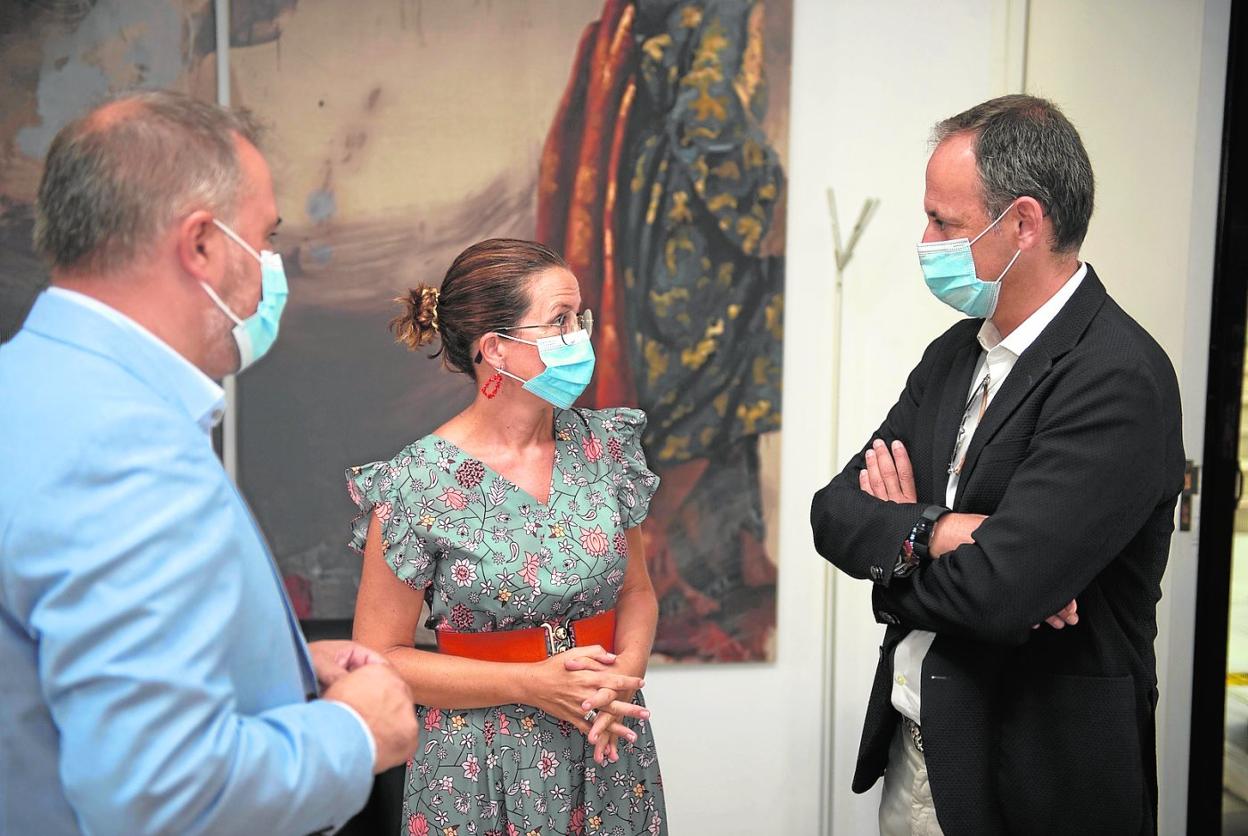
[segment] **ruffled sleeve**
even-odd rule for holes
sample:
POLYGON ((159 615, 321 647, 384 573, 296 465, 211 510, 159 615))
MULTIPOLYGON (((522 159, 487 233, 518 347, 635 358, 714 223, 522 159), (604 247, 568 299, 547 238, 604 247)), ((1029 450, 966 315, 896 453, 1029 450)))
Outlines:
POLYGON ((661 480, 648 467, 641 441, 648 419, 642 410, 627 408, 600 409, 597 413, 607 440, 607 453, 620 478, 614 479, 622 527, 626 529, 639 525, 647 517, 650 504, 661 480))
POLYGON ((350 548, 363 554, 371 517, 375 515, 381 525, 386 561, 398 578, 416 590, 424 590, 431 583, 437 563, 431 553, 429 531, 423 527, 415 513, 419 500, 411 496, 410 455, 401 454, 396 459, 353 467, 346 471, 348 495, 361 511, 351 521, 350 548))

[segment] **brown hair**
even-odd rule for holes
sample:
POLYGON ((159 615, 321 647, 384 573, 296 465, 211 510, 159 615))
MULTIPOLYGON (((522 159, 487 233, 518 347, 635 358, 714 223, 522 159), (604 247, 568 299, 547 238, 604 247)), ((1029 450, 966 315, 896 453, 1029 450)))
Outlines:
POLYGON ((431 343, 438 336, 442 346, 431 357, 442 356, 445 368, 476 378, 472 345, 482 336, 491 331, 514 327, 530 305, 529 280, 537 273, 556 267, 567 269, 566 263, 560 255, 540 243, 516 239, 494 238, 472 245, 458 255, 449 268, 439 288, 421 284, 396 300, 405 308, 389 325, 397 340, 413 351, 431 343))

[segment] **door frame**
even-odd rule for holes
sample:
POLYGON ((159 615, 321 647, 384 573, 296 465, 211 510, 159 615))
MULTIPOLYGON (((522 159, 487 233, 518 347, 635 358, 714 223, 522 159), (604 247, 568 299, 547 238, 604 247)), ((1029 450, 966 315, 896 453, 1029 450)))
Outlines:
POLYGON ((1248 320, 1248 152, 1248 15, 1243 4, 1231 4, 1219 191, 1208 350, 1208 376, 1205 410, 1194 633, 1187 816, 1188 833, 1221 833, 1224 722, 1232 550, 1237 487, 1241 482, 1238 455, 1246 324, 1248 320))

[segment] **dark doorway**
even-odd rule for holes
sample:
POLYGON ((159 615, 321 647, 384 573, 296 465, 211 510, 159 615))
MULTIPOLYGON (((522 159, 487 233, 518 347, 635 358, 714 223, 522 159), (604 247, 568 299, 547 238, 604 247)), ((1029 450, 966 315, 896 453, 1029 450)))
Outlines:
POLYGON ((1193 834, 1248 833, 1248 661, 1248 608, 1239 605, 1248 601, 1248 508, 1240 509, 1244 476, 1240 462, 1248 460, 1248 444, 1241 444, 1241 434, 1248 434, 1248 422, 1243 421, 1245 325, 1248 320, 1248 7, 1238 2, 1231 8, 1219 202, 1214 267, 1197 585, 1187 832, 1193 834))

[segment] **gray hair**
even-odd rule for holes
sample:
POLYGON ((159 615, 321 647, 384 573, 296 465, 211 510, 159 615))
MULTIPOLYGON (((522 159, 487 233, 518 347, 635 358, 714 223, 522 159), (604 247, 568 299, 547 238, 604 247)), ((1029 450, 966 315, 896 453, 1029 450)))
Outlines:
POLYGON ((235 144, 235 135, 257 144, 260 131, 257 123, 244 111, 232 111, 170 91, 143 91, 117 97, 61 128, 51 145, 37 195, 34 234, 34 249, 55 268, 110 273, 124 267, 183 214, 203 207, 232 221, 243 178, 235 144))
POLYGON ((989 217, 998 217, 1017 197, 1030 196, 1037 200, 1051 219, 1053 230, 1052 251, 1059 253, 1076 252, 1085 237, 1094 206, 1094 177, 1089 159, 1078 132, 1056 105, 1044 99, 1025 95, 1007 95, 987 101, 938 123, 933 130, 933 143, 938 144, 956 134, 971 133, 975 136, 974 148, 977 169, 983 190, 984 207, 989 217))

